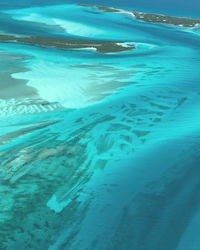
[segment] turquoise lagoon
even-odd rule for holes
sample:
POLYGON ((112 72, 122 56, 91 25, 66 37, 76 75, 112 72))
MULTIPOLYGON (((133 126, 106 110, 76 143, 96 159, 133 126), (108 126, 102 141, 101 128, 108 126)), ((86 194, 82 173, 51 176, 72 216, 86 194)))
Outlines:
MULTIPOLYGON (((200 228, 200 202, 199 198, 200 176, 200 86, 200 32, 198 27, 191 28, 162 24, 157 24, 138 21, 129 13, 107 13, 91 7, 79 6, 72 1, 51 1, 47 4, 36 2, 13 4, 2 0, 0 18, 0 35, 62 37, 89 41, 94 40, 114 41, 134 45, 136 49, 118 53, 97 53, 94 48, 66 50, 14 42, 0 42, 0 198, 0 249, 13 250, 37 249, 42 250, 96 250, 200 250, 199 232, 200 228)), ((171 2, 156 5, 156 1, 145 5, 144 1, 107 2, 95 3, 123 9, 147 11, 174 15, 198 18, 198 3, 194 1, 193 9, 184 4, 177 13, 171 2)), ((181 4, 176 0, 175 5, 181 4)))

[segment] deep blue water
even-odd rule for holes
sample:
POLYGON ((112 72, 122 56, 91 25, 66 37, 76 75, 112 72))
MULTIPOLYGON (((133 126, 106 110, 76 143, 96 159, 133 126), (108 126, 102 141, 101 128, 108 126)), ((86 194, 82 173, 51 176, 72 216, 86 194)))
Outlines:
MULTIPOLYGON (((136 46, 135 50, 119 53, 98 54, 94 49, 64 50, 17 43, 0 43, 0 237, 0 249, 13 250, 37 249, 44 250, 200 250, 199 234, 200 226, 200 170, 199 166, 200 158, 200 70, 200 28, 188 28, 137 21, 131 15, 114 13, 104 13, 93 8, 77 6, 75 1, 25 1, 15 2, 1 0, 0 5, 0 34, 14 34, 18 36, 40 36, 59 37, 94 40, 118 41, 132 43, 136 46)), ((197 0, 189 1, 128 1, 84 1, 84 2, 131 10, 145 11, 151 13, 164 13, 170 15, 200 18, 200 4, 197 0)))

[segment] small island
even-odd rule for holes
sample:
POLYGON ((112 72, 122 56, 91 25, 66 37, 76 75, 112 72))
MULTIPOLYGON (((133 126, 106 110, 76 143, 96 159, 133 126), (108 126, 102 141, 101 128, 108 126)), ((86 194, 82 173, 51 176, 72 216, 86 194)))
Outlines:
POLYGON ((77 4, 84 7, 90 7, 95 8, 101 11, 106 12, 112 12, 130 14, 137 20, 150 23, 155 23, 172 25, 185 27, 187 28, 196 27, 200 25, 200 21, 199 19, 195 19, 184 17, 175 17, 166 15, 149 13, 138 12, 134 11, 130 11, 103 6, 87 4, 83 4, 79 3, 77 4))
POLYGON ((89 49, 93 48, 94 49, 99 53, 115 53, 133 50, 135 47, 134 45, 126 46, 128 45, 124 42, 100 41, 98 40, 84 40, 72 39, 60 37, 55 37, 37 36, 21 37, 13 35, 0 34, 0 42, 6 42, 21 43, 33 45, 37 45, 43 47, 51 47, 64 50, 75 49, 89 49), (123 42, 126 45, 124 46, 123 47, 123 42))

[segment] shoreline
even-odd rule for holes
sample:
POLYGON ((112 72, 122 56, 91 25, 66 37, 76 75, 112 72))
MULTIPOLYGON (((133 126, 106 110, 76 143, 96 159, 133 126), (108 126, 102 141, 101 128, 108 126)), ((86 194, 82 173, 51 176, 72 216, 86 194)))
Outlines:
POLYGON ((95 5, 90 4, 86 4, 78 3, 77 5, 84 7, 88 7, 95 8, 101 11, 109 13, 116 13, 129 14, 131 15, 137 20, 149 23, 164 24, 172 25, 177 26, 181 26, 187 28, 192 28, 200 26, 200 19, 196 19, 185 17, 177 17, 166 15, 160 14, 148 13, 133 11, 128 11, 123 9, 119 9, 111 7, 95 5))
POLYGON ((127 42, 125 42, 115 41, 117 42, 109 41, 87 40, 78 40, 66 38, 56 37, 32 36, 26 37, 22 37, 11 35, 0 34, 0 42, 10 42, 26 44, 33 45, 38 45, 42 47, 53 47, 59 49, 65 50, 70 49, 82 49, 95 48, 97 53, 115 53, 129 51, 135 49, 134 45, 127 47, 122 44, 127 42))

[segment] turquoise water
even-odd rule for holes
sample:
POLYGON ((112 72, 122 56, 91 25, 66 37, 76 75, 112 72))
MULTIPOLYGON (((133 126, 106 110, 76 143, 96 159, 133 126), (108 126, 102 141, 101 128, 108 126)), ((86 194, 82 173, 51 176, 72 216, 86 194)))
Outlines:
MULTIPOLYGON (((109 250, 199 250, 200 206, 199 196, 200 176, 200 141, 199 137, 200 119, 200 70, 200 32, 198 28, 187 28, 158 24, 151 24, 135 20, 130 14, 104 13, 92 8, 78 6, 72 1, 49 1, 49 5, 23 1, 16 5, 3 0, 0 6, 0 33, 17 35, 61 37, 92 40, 93 39, 133 43, 137 49, 128 52, 100 54, 93 49, 65 50, 15 43, 0 43, 0 179, 0 249, 13 250, 37 249, 42 250, 109 250)), ((94 1, 98 4, 112 6, 129 10, 139 9, 155 13, 165 13, 178 16, 198 17, 199 3, 194 1, 190 6, 186 3, 166 1, 161 4, 156 1, 145 3, 141 1, 109 1, 94 1), (177 11, 176 4, 180 7, 177 11)))

